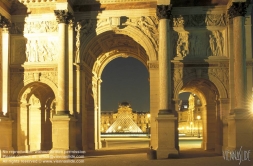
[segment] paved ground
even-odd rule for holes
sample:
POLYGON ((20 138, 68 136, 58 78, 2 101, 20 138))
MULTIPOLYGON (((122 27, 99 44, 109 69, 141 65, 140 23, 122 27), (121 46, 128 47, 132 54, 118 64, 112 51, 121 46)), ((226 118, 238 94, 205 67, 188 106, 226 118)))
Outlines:
POLYGON ((68 166, 78 166, 82 165, 93 166, 168 166, 231 166, 253 166, 253 158, 250 158, 251 161, 226 161, 223 157, 216 154, 212 151, 204 151, 199 148, 199 141, 194 140, 187 144, 184 142, 181 143, 180 148, 180 156, 178 159, 174 159, 152 160, 148 159, 147 154, 148 150, 147 145, 148 140, 139 141, 139 146, 136 142, 136 140, 126 140, 124 145, 122 141, 110 139, 112 140, 108 140, 109 145, 117 147, 117 149, 110 147, 95 151, 90 151, 86 153, 83 157, 76 159, 70 159, 62 158, 58 159, 50 157, 48 154, 45 154, 5 158, 0 159, 0 166, 5 166, 9 165, 16 166, 31 166, 44 165, 49 166, 53 165, 68 166))

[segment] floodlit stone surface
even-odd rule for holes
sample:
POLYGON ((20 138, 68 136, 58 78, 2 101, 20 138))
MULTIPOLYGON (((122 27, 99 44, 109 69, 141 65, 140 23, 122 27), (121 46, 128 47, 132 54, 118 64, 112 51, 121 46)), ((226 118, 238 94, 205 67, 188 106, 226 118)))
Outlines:
POLYGON ((32 1, 26 0, 1 0, 0 5, 0 65, 1 69, 0 78, 0 141, 0 149, 13 149, 20 152, 61 149, 65 151, 78 150, 96 150, 102 147, 100 135, 101 126, 101 74, 108 63, 118 57, 134 57, 143 63, 149 72, 150 92, 150 126, 151 137, 150 144, 157 153, 159 158, 165 158, 171 154, 180 154, 178 147, 178 117, 179 93, 190 92, 197 95, 201 103, 202 148, 206 150, 215 149, 215 153, 222 154, 223 149, 236 150, 242 147, 246 150, 252 150, 252 115, 248 107, 252 101, 253 74, 252 69, 252 4, 243 0, 239 1, 227 0, 196 1, 142 0, 99 0, 73 0, 69 1, 43 0, 32 1), (166 112, 170 115, 161 114, 166 112))

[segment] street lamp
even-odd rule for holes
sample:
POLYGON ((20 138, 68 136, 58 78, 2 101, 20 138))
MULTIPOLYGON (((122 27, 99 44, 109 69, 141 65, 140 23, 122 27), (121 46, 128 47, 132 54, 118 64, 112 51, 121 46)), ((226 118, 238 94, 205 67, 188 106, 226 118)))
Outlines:
POLYGON ((200 138, 200 133, 199 126, 199 122, 201 118, 199 114, 197 117, 198 121, 198 138, 200 138))

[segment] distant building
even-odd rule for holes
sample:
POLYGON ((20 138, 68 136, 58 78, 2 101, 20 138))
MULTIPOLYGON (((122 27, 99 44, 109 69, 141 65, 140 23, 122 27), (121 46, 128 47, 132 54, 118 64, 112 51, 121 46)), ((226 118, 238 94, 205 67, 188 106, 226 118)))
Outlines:
POLYGON ((202 104, 200 100, 195 94, 191 94, 189 97, 188 101, 180 101, 179 106, 178 117, 179 127, 178 125, 179 134, 193 135, 196 136, 198 135, 198 132, 202 133, 202 112, 201 108, 202 104))
POLYGON ((117 112, 111 111, 102 111, 101 114, 101 133, 105 133, 122 132, 144 132, 144 133, 148 132, 150 125, 150 113, 148 112, 136 112, 132 111, 131 105, 127 102, 123 102, 119 104, 119 107, 117 112))

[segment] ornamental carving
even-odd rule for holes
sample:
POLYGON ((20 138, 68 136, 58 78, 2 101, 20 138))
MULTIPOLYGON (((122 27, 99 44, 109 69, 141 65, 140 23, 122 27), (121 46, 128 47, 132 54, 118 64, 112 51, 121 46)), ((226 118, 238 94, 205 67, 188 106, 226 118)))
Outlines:
POLYGON ((11 23, 7 18, 0 14, 0 28, 7 28, 11 26, 11 23))
POLYGON ((225 14, 224 13, 222 14, 205 14, 187 15, 179 15, 173 16, 173 27, 190 27, 207 26, 226 26, 227 22, 227 18, 225 14))
POLYGON ((26 22, 24 26, 24 33, 28 34, 35 33, 44 33, 57 32, 58 30, 58 23, 55 21, 33 21, 29 22, 26 18, 26 22))
POLYGON ((156 14, 157 12, 157 17, 160 19, 169 19, 171 15, 172 5, 157 5, 157 9, 156 14))
POLYGON ((56 16, 56 19, 58 23, 63 23, 67 24, 74 21, 72 20, 74 19, 72 14, 66 10, 55 10, 54 12, 56 16))
POLYGON ((189 34, 186 32, 182 32, 184 33, 178 33, 178 39, 176 43, 176 56, 179 57, 184 57, 188 55, 189 53, 189 34))
POLYGON ((212 32, 206 31, 200 31, 196 32, 177 32, 173 34, 172 45, 173 43, 174 54, 176 57, 183 58, 187 56, 188 57, 198 57, 203 58, 211 56, 224 56, 225 54, 225 41, 223 36, 224 36, 222 31, 210 31, 212 32))
POLYGON ((58 83, 58 72, 56 71, 52 72, 42 72, 41 71, 40 76, 42 80, 44 78, 49 80, 52 81, 56 86, 58 83))
POLYGON ((224 54, 224 39, 222 33, 218 31, 213 31, 209 36, 209 46, 207 50, 207 55, 214 56, 223 56, 224 54))
POLYGON ((76 52, 75 61, 76 63, 80 63, 80 44, 81 40, 87 36, 92 30, 94 23, 95 20, 82 20, 78 22, 77 23, 77 24, 75 28, 76 34, 76 52))
POLYGON ((238 16, 245 16, 245 13, 246 15, 248 5, 244 2, 233 2, 232 5, 228 10, 228 14, 230 19, 231 19, 238 16))
POLYGON ((208 74, 211 75, 215 76, 217 78, 221 81, 224 86, 225 87, 229 87, 229 69, 227 68, 209 68, 208 70, 208 74))
POLYGON ((144 35, 148 37, 154 46, 157 51, 158 49, 159 34, 158 29, 158 19, 156 17, 152 16, 147 16, 149 17, 143 16, 136 18, 129 18, 126 22, 125 24, 129 26, 135 27, 139 29, 144 35))
POLYGON ((159 63, 158 62, 154 62, 152 63, 148 63, 149 67, 149 69, 159 69, 159 63))
POLYGON ((25 72, 24 75, 24 83, 26 80, 39 81, 43 79, 47 79, 51 81, 56 85, 57 85, 58 80, 57 82, 58 77, 57 76, 57 72, 55 71, 53 72, 25 72))
POLYGON ((32 39, 34 40, 28 40, 26 46, 26 62, 55 62, 57 59, 57 42, 52 40, 42 39, 43 40, 36 39, 32 39))

